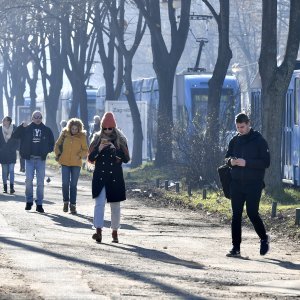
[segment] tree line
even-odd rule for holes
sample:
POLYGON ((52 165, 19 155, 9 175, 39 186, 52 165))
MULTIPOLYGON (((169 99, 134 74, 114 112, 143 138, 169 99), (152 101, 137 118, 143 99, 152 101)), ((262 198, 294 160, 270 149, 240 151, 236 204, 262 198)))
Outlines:
MULTIPOLYGON (((41 81, 47 118, 46 123, 57 137, 58 133, 56 118, 59 97, 63 86, 63 74, 65 73, 72 87, 73 97, 69 117, 75 117, 80 107, 80 118, 88 129, 87 101, 86 84, 89 78, 94 61, 100 59, 102 65, 107 99, 117 99, 121 92, 121 86, 125 84, 125 93, 133 116, 134 132, 134 142, 132 166, 139 166, 142 162, 142 145, 143 135, 139 113, 133 92, 132 77, 134 66, 133 60, 145 32, 149 31, 153 65, 159 87, 159 98, 157 122, 157 148, 155 164, 161 166, 172 163, 172 137, 173 125, 172 96, 174 77, 181 57, 185 49, 191 23, 191 9, 203 8, 214 17, 216 32, 211 53, 216 53, 215 60, 206 54, 206 63, 211 65, 213 75, 209 85, 207 126, 203 143, 203 173, 207 180, 216 180, 216 167, 220 163, 218 133, 222 120, 219 120, 219 112, 222 84, 234 57, 242 56, 246 64, 257 61, 262 82, 263 112, 263 133, 268 140, 272 157, 272 164, 269 171, 272 176, 267 176, 269 191, 281 185, 280 168, 280 149, 282 118, 281 110, 284 104, 284 95, 291 77, 299 46, 300 4, 298 0, 284 1, 265 0, 261 1, 198 0, 194 3, 190 0, 56 0, 0 0, 0 52, 2 60, 2 67, 0 71, 0 116, 3 116, 3 108, 4 96, 7 102, 8 114, 12 115, 13 105, 24 105, 24 95, 27 83, 31 100, 31 111, 35 110, 37 97, 36 92, 39 77, 41 81), (167 28, 162 19, 162 6, 167 10, 167 28), (285 54, 281 64, 277 66, 277 56, 280 52, 285 54), (126 15, 128 11, 137 11, 130 19, 126 15), (287 36, 286 44, 281 42, 287 36)), ((244 74, 245 86, 249 87, 250 78, 255 71, 252 65, 244 74)))

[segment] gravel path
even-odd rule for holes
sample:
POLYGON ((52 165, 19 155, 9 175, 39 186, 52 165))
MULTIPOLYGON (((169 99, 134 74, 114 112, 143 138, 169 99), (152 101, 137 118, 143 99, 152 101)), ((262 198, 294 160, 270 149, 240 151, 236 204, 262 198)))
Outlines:
MULTIPOLYGON (((106 221, 102 245, 91 239, 93 204, 90 194, 91 182, 81 179, 78 188, 78 215, 73 215, 62 212, 61 188, 60 174, 48 172, 52 181, 45 186, 45 214, 38 214, 34 209, 30 212, 24 211, 24 174, 16 174, 16 195, 0 195, 0 299, 139 299, 143 298, 158 299, 287 299, 300 297, 300 249, 288 242, 273 237, 271 253, 264 257, 259 256, 259 242, 253 230, 244 230, 242 250, 244 256, 249 256, 249 260, 229 258, 224 256, 231 246, 229 227, 215 222, 202 213, 179 209, 158 207, 155 203, 142 199, 129 199, 123 203, 123 216, 119 244, 111 243, 110 222, 106 221)), ((109 206, 105 219, 109 220, 109 206)))

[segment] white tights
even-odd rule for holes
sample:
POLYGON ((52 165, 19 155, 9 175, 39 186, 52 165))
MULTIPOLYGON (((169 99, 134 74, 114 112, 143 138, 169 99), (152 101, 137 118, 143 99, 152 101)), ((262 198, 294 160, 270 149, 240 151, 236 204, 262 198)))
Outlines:
MULTIPOLYGON (((104 216, 106 200, 106 191, 104 186, 103 188, 99 195, 95 198, 94 215, 94 227, 97 228, 103 228, 104 226, 104 216)), ((120 206, 120 202, 110 202, 111 212, 111 228, 114 230, 118 230, 120 227, 120 210, 121 210, 120 206)))

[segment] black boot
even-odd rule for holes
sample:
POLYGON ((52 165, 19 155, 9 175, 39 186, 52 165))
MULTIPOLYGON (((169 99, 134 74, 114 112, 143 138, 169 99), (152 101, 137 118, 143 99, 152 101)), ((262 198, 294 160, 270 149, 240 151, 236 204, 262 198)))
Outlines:
POLYGON ((100 228, 96 228, 96 233, 93 234, 92 238, 98 242, 99 243, 103 242, 102 241, 102 229, 100 228))
POLYGON ((112 238, 113 238, 112 242, 117 243, 119 242, 118 238, 118 234, 117 230, 113 230, 112 233, 112 238))
POLYGON ((10 194, 14 194, 15 192, 14 188, 14 184, 10 184, 10 194))
POLYGON ((42 205, 36 205, 36 211, 40 213, 44 213, 44 209, 43 209, 42 205))
POLYGON ((3 193, 7 193, 7 184, 3 184, 3 193))

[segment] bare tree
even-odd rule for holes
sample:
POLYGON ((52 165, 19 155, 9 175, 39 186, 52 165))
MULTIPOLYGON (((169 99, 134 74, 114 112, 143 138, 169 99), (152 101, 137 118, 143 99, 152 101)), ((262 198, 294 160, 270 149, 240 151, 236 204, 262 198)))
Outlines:
POLYGON ((31 60, 31 66, 32 70, 27 70, 27 79, 30 89, 31 107, 31 111, 36 110, 36 91, 38 75, 38 71, 40 72, 45 108, 46 125, 52 129, 55 137, 57 137, 59 133, 56 119, 58 106, 59 98, 63 83, 63 74, 62 51, 61 34, 60 11, 59 6, 48 3, 44 3, 41 5, 38 1, 34 3, 31 13, 31 37, 26 44, 26 48, 31 60))
MULTIPOLYGON (((96 37, 99 55, 102 63, 104 80, 105 80, 106 95, 106 99, 109 100, 118 99, 120 95, 123 82, 123 55, 118 51, 116 52, 116 39, 115 30, 112 30, 112 25, 111 18, 110 14, 108 10, 108 6, 100 0, 96 0, 95 7, 95 13, 93 21, 93 25, 97 33, 96 37), (118 68, 116 74, 116 84, 114 84, 115 72, 115 53, 118 58, 118 68)), ((116 0, 112 0, 108 5, 116 10, 116 0)))
POLYGON ((85 82, 86 82, 90 75, 90 69, 94 62, 94 58, 96 49, 96 35, 94 27, 90 26, 91 18, 94 11, 94 6, 93 1, 84 0, 86 1, 66 1, 61 4, 63 13, 62 24, 62 38, 63 48, 64 68, 72 87, 73 95, 71 108, 69 118, 78 116, 78 109, 80 106, 80 116, 86 129, 88 129, 87 95, 85 82))
POLYGON ((213 73, 212 77, 209 81, 208 103, 207 112, 207 121, 205 139, 204 162, 206 162, 206 166, 203 171, 205 180, 209 181, 216 180, 216 169, 219 162, 219 134, 218 134, 220 127, 219 115, 220 111, 220 102, 223 84, 228 68, 232 56, 232 52, 229 45, 229 0, 219 0, 220 10, 219 15, 207 0, 202 1, 207 5, 214 17, 218 25, 219 40, 218 55, 217 61, 213 73))
POLYGON ((133 150, 132 154, 131 167, 136 167, 142 164, 142 155, 143 135, 140 115, 133 88, 132 80, 133 58, 144 34, 146 28, 146 24, 143 20, 143 14, 139 13, 137 22, 135 30, 135 36, 130 46, 126 42, 124 39, 124 26, 125 22, 124 15, 125 10, 124 7, 125 1, 121 0, 119 5, 118 10, 114 7, 110 7, 111 15, 118 42, 119 52, 123 55, 125 60, 124 77, 124 81, 126 89, 125 93, 128 101, 132 117, 133 123, 133 150))
POLYGON ((281 173, 281 146, 282 136, 283 114, 285 102, 285 96, 293 71, 299 47, 300 35, 300 0, 290 0, 290 8, 289 29, 284 59, 278 67, 277 62, 277 1, 271 0, 263 0, 262 38, 261 43, 261 53, 259 59, 259 68, 262 85, 262 119, 263 133, 269 144, 270 151, 272 160, 271 165, 267 172, 266 183, 266 191, 270 193, 274 193, 282 190, 281 173))
POLYGON ((237 77, 241 85, 241 91, 243 99, 243 104, 247 106, 250 96, 250 90, 251 82, 257 73, 258 71, 258 67, 257 63, 259 55, 259 48, 261 36, 260 37, 261 27, 261 17, 262 13, 260 7, 261 7, 260 3, 249 0, 242 1, 234 0, 231 6, 231 22, 230 30, 231 46, 233 53, 233 62, 236 64, 235 71, 232 67, 232 71, 237 73, 237 77))
POLYGON ((167 1, 167 5, 170 25, 171 37, 170 45, 166 44, 162 30, 161 11, 160 13, 161 5, 159 0, 133 0, 142 13, 145 18, 151 34, 151 43, 153 58, 153 66, 157 77, 159 88, 159 98, 157 136, 157 150, 155 158, 155 165, 160 166, 169 164, 172 160, 172 139, 173 117, 172 97, 174 78, 178 62, 184 49, 189 29, 189 20, 191 0, 181 0, 180 20, 177 24, 176 17, 176 10, 173 4, 173 0, 167 1))
POLYGON ((28 35, 24 29, 26 22, 26 16, 21 15, 21 11, 9 9, 10 18, 5 20, 6 22, 6 32, 1 37, 0 50, 3 60, 5 68, 4 88, 8 109, 8 114, 13 116, 13 104, 15 108, 14 113, 16 117, 18 113, 18 107, 24 105, 24 97, 26 78, 26 68, 29 60, 27 54, 24 49, 24 41, 27 39, 28 35), (15 21, 19 26, 14 26, 15 21))

